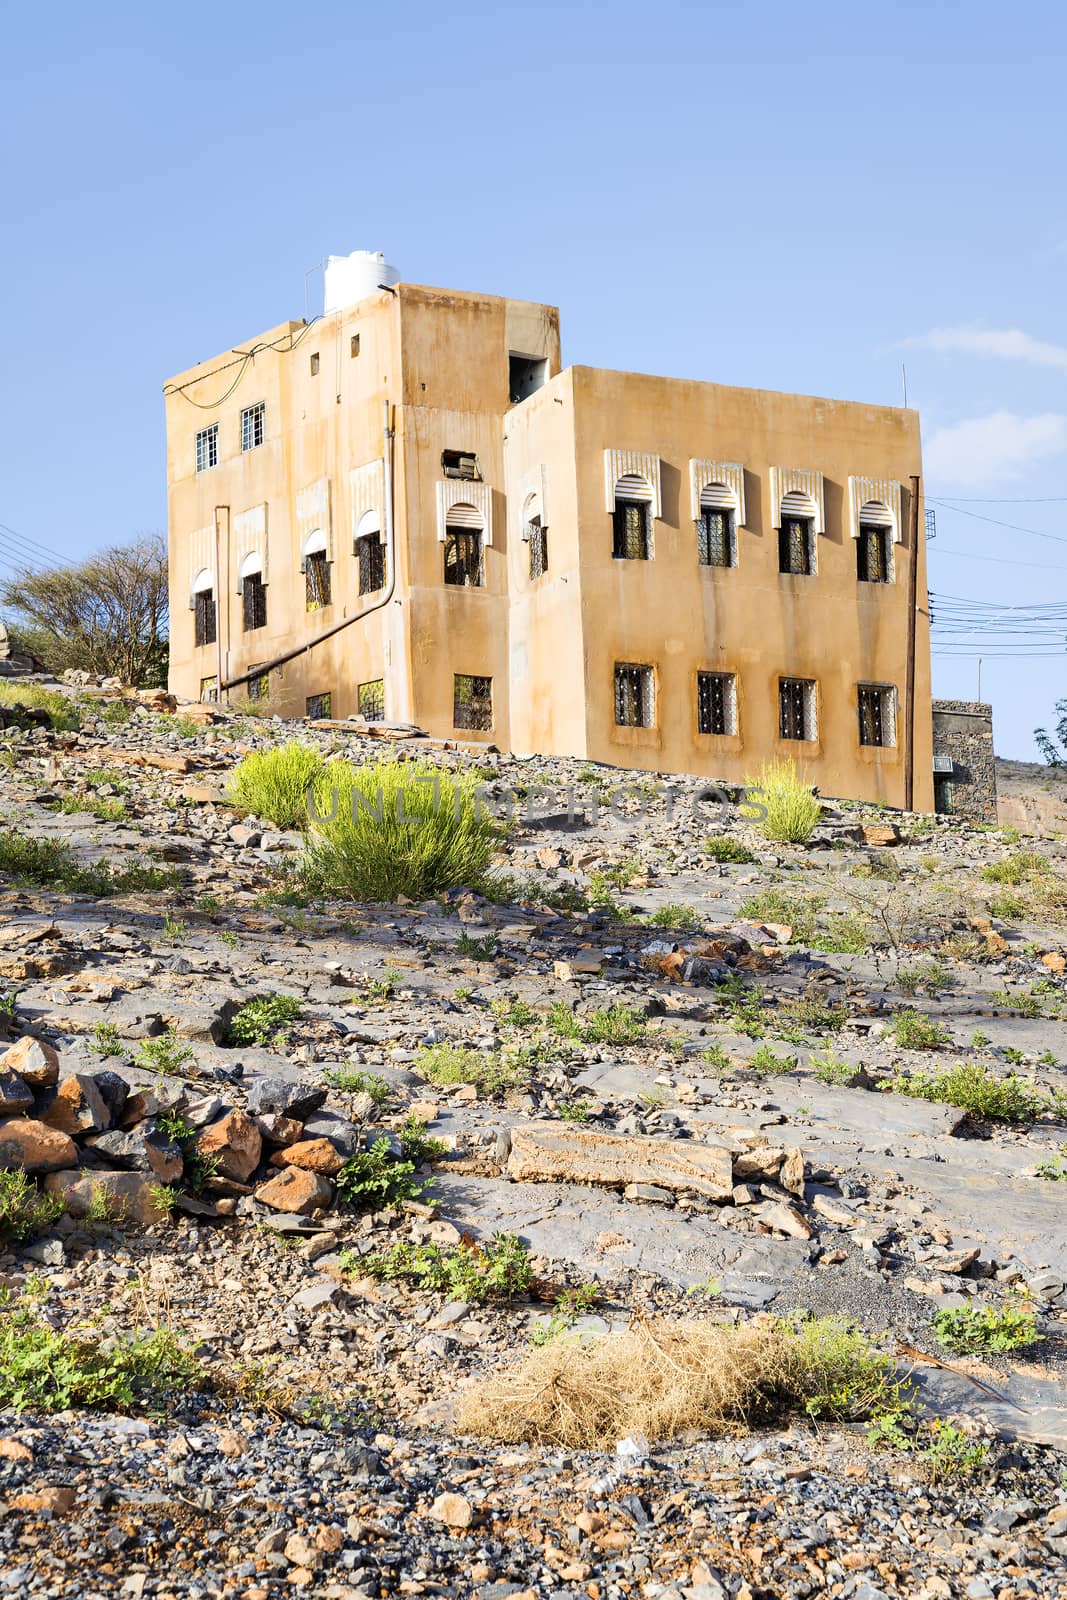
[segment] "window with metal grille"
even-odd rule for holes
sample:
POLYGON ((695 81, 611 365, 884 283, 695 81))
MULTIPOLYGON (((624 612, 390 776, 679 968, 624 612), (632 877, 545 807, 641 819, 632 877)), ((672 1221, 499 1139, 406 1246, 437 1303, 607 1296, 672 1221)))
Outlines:
MULTIPOLYGON (((261 701, 269 698, 269 673, 263 672, 254 677, 249 678, 247 685, 247 694, 249 701, 261 701)), ((258 664, 252 666, 249 670, 257 673, 258 664)))
POLYGON ((698 562, 702 565, 729 567, 735 565, 733 518, 731 511, 721 509, 706 509, 701 512, 700 520, 697 526, 698 562))
POLYGON ((375 592, 384 588, 386 581, 386 551, 376 533, 358 538, 355 542, 359 579, 359 591, 361 595, 375 592))
POLYGON ((446 584, 458 586, 483 586, 484 574, 481 533, 475 531, 446 526, 446 536, 444 548, 444 580, 446 584))
POLYGON ((243 609, 243 631, 253 631, 267 625, 267 591, 262 579, 262 575, 257 573, 244 578, 242 587, 243 609))
POLYGON ((816 739, 816 705, 814 681, 783 678, 779 680, 779 734, 782 739, 810 741, 816 739))
POLYGON ((455 674, 454 679, 454 707, 453 726, 458 729, 489 730, 492 726, 492 677, 455 674))
POLYGON ((311 720, 330 719, 332 715, 332 695, 330 691, 306 697, 306 716, 311 720))
POLYGON ((653 727, 655 714, 654 693, 654 674, 651 666, 625 663, 615 663, 614 675, 615 722, 617 726, 644 727, 653 727))
POLYGON ((539 517, 535 517, 527 525, 529 552, 529 579, 534 580, 544 575, 548 569, 548 559, 547 528, 543 526, 539 517))
POLYGON ((242 410, 241 418, 242 451, 246 452, 259 446, 264 442, 265 432, 265 403, 261 402, 242 410))
POLYGON ((201 679, 200 684, 200 703, 207 703, 218 702, 218 681, 216 676, 212 676, 201 679))
POLYGON ((645 502, 625 500, 617 497, 613 514, 613 558, 618 559, 651 560, 651 507, 645 502))
POLYGON ((736 733, 736 695, 734 674, 699 672, 697 679, 698 732, 702 734, 727 735, 736 733))
POLYGON ((195 597, 195 643, 198 647, 214 644, 216 640, 216 608, 213 590, 206 590, 197 593, 195 597))
POLYGON ((895 742, 895 697, 893 687, 864 684, 859 684, 858 691, 859 738, 861 745, 876 746, 892 746, 895 742))
POLYGON ((952 810, 951 785, 951 778, 944 774, 934 775, 934 809, 937 814, 950 814, 952 810))
POLYGON ((310 611, 320 609, 330 604, 331 596, 330 566, 324 551, 306 556, 305 562, 306 594, 306 609, 310 611))
POLYGON ((218 463, 218 423, 213 423, 204 429, 198 431, 196 435, 196 473, 215 467, 218 463))
POLYGON ((784 517, 779 533, 779 556, 780 572, 798 575, 812 575, 814 571, 814 549, 813 524, 811 518, 795 517, 784 517))
POLYGON ((889 530, 877 526, 861 525, 858 539, 856 540, 858 581, 882 583, 889 583, 891 576, 890 535, 889 530))
POLYGON ((375 721, 384 720, 385 713, 384 704, 384 679, 380 679, 359 684, 357 703, 359 714, 368 720, 375 721))

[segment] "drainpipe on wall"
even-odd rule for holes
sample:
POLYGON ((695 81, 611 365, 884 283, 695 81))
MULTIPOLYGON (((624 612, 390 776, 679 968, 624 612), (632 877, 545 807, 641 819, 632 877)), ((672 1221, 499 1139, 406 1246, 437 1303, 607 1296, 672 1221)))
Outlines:
POLYGON ((911 489, 910 513, 911 533, 911 556, 909 578, 909 603, 907 633, 905 703, 905 810, 913 811, 914 791, 915 663, 917 590, 919 555, 919 503, 920 479, 916 474, 910 477, 911 489))
MULTIPOLYGON (((223 688, 223 654, 222 635, 223 613, 223 595, 226 594, 227 608, 226 615, 228 620, 228 585, 224 585, 221 566, 220 514, 227 512, 227 535, 229 531, 229 506, 216 506, 214 512, 215 550, 215 593, 216 615, 216 700, 221 704, 223 688)), ((230 541, 227 537, 227 550, 230 541)))
POLYGON ((364 619, 387 605, 394 596, 396 581, 396 562, 394 542, 392 447, 394 432, 390 425, 390 406, 388 400, 383 400, 383 466, 385 508, 384 506, 388 576, 385 590, 379 600, 349 617, 343 619, 301 645, 260 665, 254 670, 227 681, 222 687, 228 690, 260 677, 304 654, 351 625, 364 619))

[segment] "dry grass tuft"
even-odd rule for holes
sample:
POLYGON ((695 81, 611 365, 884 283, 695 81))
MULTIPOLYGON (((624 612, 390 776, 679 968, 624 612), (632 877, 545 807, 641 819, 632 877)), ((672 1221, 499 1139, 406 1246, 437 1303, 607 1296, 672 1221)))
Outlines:
POLYGON ((563 1449, 606 1449, 627 1435, 643 1435, 650 1441, 670 1439, 692 1429, 710 1434, 737 1433, 797 1412, 810 1416, 854 1420, 898 1402, 903 1387, 890 1358, 872 1349, 860 1334, 838 1319, 811 1320, 795 1325, 759 1320, 736 1326, 704 1321, 673 1322, 635 1319, 627 1330, 587 1340, 557 1339, 525 1356, 518 1364, 482 1382, 462 1400, 457 1423, 463 1432, 509 1443, 536 1443, 563 1449))

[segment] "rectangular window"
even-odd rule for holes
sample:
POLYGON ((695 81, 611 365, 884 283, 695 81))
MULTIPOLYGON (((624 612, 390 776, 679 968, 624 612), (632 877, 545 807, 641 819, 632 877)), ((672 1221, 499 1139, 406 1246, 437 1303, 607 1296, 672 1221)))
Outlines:
POLYGON ((722 567, 731 567, 735 564, 733 518, 731 511, 720 509, 707 509, 702 511, 697 530, 699 564, 722 567))
POLYGON ((357 333, 350 336, 350 356, 354 358, 358 357, 360 353, 360 335, 357 333))
POLYGON ((196 433, 196 473, 215 467, 218 463, 218 423, 214 423, 196 433))
POLYGON ((527 524, 529 552, 529 574, 531 581, 542 577, 548 570, 547 528, 543 526, 538 517, 527 524))
MULTIPOLYGON (((269 673, 264 672, 250 678, 247 684, 247 694, 249 701, 263 701, 269 697, 269 673)), ((250 669, 253 673, 258 670, 254 664, 250 669)))
POLYGON ((358 685, 358 713, 369 721, 383 721, 385 716, 384 701, 384 679, 378 679, 358 685))
POLYGON ((858 690, 859 739, 861 745, 876 746, 891 746, 895 744, 895 692, 891 686, 860 684, 858 690))
POLYGON ((446 584, 457 586, 483 586, 484 580, 481 533, 446 526, 444 580, 446 584))
POLYGON ((311 720, 330 719, 332 715, 332 695, 329 691, 307 697, 306 702, 306 716, 311 720))
POLYGON ((306 610, 311 611, 320 609, 330 604, 331 596, 330 566, 324 551, 307 556, 305 562, 306 592, 306 610))
POLYGON ((355 541, 359 579, 359 591, 360 595, 381 591, 386 585, 386 550, 376 533, 361 537, 355 541))
POLYGON ((252 574, 244 579, 242 587, 243 607, 243 631, 253 631, 267 625, 267 591, 260 574, 252 574))
POLYGON ((650 728, 655 726, 654 673, 651 666, 623 663, 615 663, 614 675, 615 722, 617 726, 642 727, 650 728))
POLYGON ((488 731, 492 726, 492 677, 455 674, 454 679, 454 711, 453 724, 455 728, 488 731))
POLYGON ((218 701, 218 681, 216 676, 212 676, 201 679, 200 684, 200 703, 213 703, 218 701))
POLYGON ((246 452, 263 444, 265 435, 265 403, 261 402, 243 410, 241 414, 241 427, 242 451, 246 452))
POLYGON ((475 481, 481 481, 481 474, 477 455, 469 451, 446 450, 442 452, 442 471, 445 478, 475 481))
POLYGON ((206 590, 195 594, 195 643, 197 647, 211 645, 216 642, 216 608, 213 590, 206 590))
POLYGON ((782 739, 812 741, 817 737, 816 716, 816 686, 814 681, 783 678, 779 680, 779 734, 782 739))
POLYGON ((779 532, 779 558, 780 572, 798 575, 814 575, 814 550, 813 525, 810 518, 798 517, 785 517, 779 532))
POLYGON ((648 560, 652 558, 651 542, 651 508, 646 502, 630 501, 617 498, 613 514, 613 558, 618 559, 648 560))
POLYGON ((888 583, 891 579, 890 533, 888 529, 873 526, 861 525, 859 536, 856 541, 858 582, 888 583))
POLYGON ((312 376, 317 376, 320 369, 320 354, 316 352, 311 354, 310 359, 310 372, 312 376))
POLYGON ((736 682, 733 674, 705 672, 699 672, 697 678, 698 733, 702 734, 729 735, 736 733, 736 682))

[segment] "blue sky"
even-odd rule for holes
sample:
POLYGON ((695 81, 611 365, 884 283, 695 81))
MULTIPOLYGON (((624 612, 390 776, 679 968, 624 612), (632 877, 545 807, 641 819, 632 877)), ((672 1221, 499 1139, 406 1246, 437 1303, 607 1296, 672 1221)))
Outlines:
MULTIPOLYGON (((304 274, 326 254, 380 247, 408 279, 546 300, 561 306, 565 361, 898 404, 905 360, 909 399, 923 414, 927 495, 942 499, 930 565, 934 591, 999 604, 1049 604, 1067 585, 1067 337, 1062 314, 1067 244, 1063 72, 1067 9, 1047 3, 836 4, 557 4, 273 4, 170 8, 102 3, 6 9, 0 80, 4 221, 0 276, 6 315, 0 373, 0 572, 22 537, 68 556, 166 524, 162 384, 166 376, 304 310, 304 274)), ((1067 691, 1064 655, 1004 659, 988 641, 982 675, 1002 754, 1032 755, 1031 730, 1067 691)), ((974 697, 976 661, 936 657, 935 693, 974 697)))

